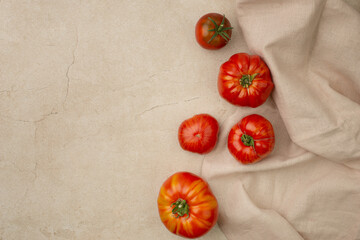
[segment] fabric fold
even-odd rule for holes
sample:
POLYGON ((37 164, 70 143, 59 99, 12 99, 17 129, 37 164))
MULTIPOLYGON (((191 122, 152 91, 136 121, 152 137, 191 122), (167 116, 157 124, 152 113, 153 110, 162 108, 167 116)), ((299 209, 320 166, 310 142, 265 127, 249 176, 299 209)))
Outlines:
POLYGON ((270 67, 275 85, 273 97, 293 141, 308 150, 322 156, 338 161, 345 159, 360 157, 360 126, 359 122, 360 116, 359 98, 360 86, 359 76, 360 52, 359 42, 360 36, 360 17, 358 13, 354 11, 341 1, 275 1, 271 11, 268 6, 272 1, 267 2, 261 1, 237 1, 239 22, 250 51, 262 56, 270 67), (339 74, 340 71, 347 74, 339 74))

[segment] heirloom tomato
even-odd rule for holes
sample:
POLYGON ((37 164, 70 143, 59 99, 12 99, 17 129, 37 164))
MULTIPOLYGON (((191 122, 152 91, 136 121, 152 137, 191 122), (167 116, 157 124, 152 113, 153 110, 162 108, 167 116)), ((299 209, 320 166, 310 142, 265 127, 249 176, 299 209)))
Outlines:
POLYGON ((219 49, 225 46, 231 38, 232 33, 232 29, 231 25, 229 21, 225 16, 226 15, 221 15, 217 13, 208 13, 200 18, 197 23, 195 27, 195 33, 196 39, 199 45, 204 48, 212 50, 219 49))
POLYGON ((199 114, 182 122, 179 128, 178 133, 178 139, 181 147, 185 150, 201 154, 210 152, 214 148, 216 144, 218 135, 219 127, 217 120, 211 116, 207 114, 199 114))
POLYGON ((167 229, 171 232, 180 236, 188 238, 196 238, 201 236, 208 232, 216 223, 218 216, 218 203, 207 182, 201 178, 189 172, 178 172, 169 177, 163 184, 161 187, 157 201, 159 213, 161 220, 167 229))
POLYGON ((261 116, 256 114, 254 114, 243 118, 242 120, 233 126, 228 136, 228 149, 235 159, 244 164, 248 164, 256 162, 262 159, 272 152, 275 144, 275 137, 272 125, 268 120, 261 116))
POLYGON ((230 57, 230 59, 221 65, 218 80, 218 89, 221 96, 232 104, 242 106, 249 106, 254 108, 259 106, 264 103, 272 91, 274 87, 269 69, 265 62, 257 55, 249 55, 245 53, 238 53, 230 57))

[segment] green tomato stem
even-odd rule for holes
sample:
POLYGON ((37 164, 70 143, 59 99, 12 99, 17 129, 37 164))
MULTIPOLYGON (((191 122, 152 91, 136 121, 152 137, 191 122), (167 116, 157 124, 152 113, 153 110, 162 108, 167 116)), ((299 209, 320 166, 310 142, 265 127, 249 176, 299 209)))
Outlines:
POLYGON ((207 30, 210 32, 210 31, 214 31, 214 33, 210 40, 207 42, 210 43, 216 36, 220 35, 227 43, 231 38, 230 37, 225 31, 232 29, 234 28, 232 27, 228 27, 224 28, 225 20, 225 15, 223 15, 223 17, 222 21, 219 26, 211 17, 208 17, 208 18, 214 25, 214 29, 207 30))
POLYGON ((254 149, 254 139, 249 135, 243 134, 241 137, 241 141, 243 142, 245 146, 252 146, 254 149))
POLYGON ((242 75, 241 79, 239 81, 242 86, 242 87, 247 88, 250 86, 255 78, 259 73, 257 73, 250 75, 251 74, 246 74, 242 75))
POLYGON ((175 218, 182 217, 186 214, 188 219, 189 217, 189 207, 186 201, 180 198, 177 201, 171 204, 171 208, 172 206, 176 206, 172 209, 172 213, 177 217, 175 218))

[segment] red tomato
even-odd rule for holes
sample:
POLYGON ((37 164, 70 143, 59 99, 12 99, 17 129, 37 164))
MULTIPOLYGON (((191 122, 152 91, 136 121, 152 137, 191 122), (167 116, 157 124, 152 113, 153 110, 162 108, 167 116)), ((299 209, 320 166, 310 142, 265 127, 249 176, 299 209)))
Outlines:
POLYGON ((173 233, 188 238, 196 238, 201 236, 208 232, 216 223, 218 216, 218 203, 209 186, 203 179, 189 172, 178 172, 168 178, 163 184, 160 190, 157 202, 158 202, 158 209, 161 220, 168 230, 173 233))
POLYGON ((185 150, 201 154, 207 153, 211 151, 216 145, 219 128, 218 122, 211 116, 207 114, 200 114, 192 117, 182 122, 179 128, 178 133, 178 139, 181 147, 185 150))
POLYGON ((219 49, 225 46, 231 38, 232 33, 232 29, 231 25, 229 21, 225 16, 226 15, 221 15, 217 13, 208 13, 200 18, 197 23, 195 27, 195 33, 196 39, 200 46, 206 49, 214 50, 219 49))
POLYGON ((256 114, 254 114, 243 118, 242 120, 232 127, 228 137, 228 148, 231 154, 240 162, 244 164, 254 163, 262 159, 272 152, 275 144, 275 137, 272 125, 268 120, 261 116, 256 114))
POLYGON ((250 56, 245 53, 239 53, 234 55, 226 62, 221 66, 218 78, 218 89, 221 96, 228 101, 233 104, 241 106, 249 106, 254 108, 259 106, 264 103, 269 96, 274 87, 271 77, 270 71, 266 64, 259 56, 255 55, 250 56))

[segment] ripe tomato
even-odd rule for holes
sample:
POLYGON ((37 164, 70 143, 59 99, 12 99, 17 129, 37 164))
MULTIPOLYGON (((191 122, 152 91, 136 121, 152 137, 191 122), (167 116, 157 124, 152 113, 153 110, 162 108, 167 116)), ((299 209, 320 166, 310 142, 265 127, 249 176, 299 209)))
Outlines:
POLYGON ((230 59, 221 66, 218 78, 218 89, 221 96, 232 104, 243 106, 257 107, 264 103, 269 96, 274 87, 271 77, 270 71, 266 64, 259 56, 255 55, 250 56, 245 53, 238 53, 230 57, 230 59))
POLYGON ((211 116, 207 114, 199 114, 182 122, 179 128, 178 133, 178 139, 181 147, 185 150, 201 154, 207 153, 211 151, 216 145, 219 128, 218 122, 211 116))
POLYGON ((233 126, 228 136, 228 148, 231 154, 240 162, 244 164, 254 163, 262 159, 272 152, 275 144, 275 137, 272 125, 268 120, 261 116, 256 114, 254 114, 243 118, 242 120, 233 126))
POLYGON ((188 238, 196 238, 201 236, 208 232, 216 223, 218 216, 218 203, 209 186, 203 179, 189 172, 178 172, 168 178, 163 184, 160 190, 157 202, 158 202, 158 209, 161 220, 168 230, 173 233, 188 238))
POLYGON ((200 18, 197 23, 195 27, 195 33, 196 39, 200 46, 206 49, 214 50, 219 49, 225 46, 231 38, 232 33, 232 29, 231 25, 229 21, 225 16, 226 15, 221 15, 217 13, 208 13, 200 18))

